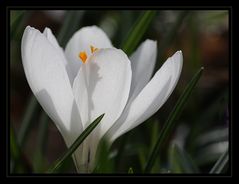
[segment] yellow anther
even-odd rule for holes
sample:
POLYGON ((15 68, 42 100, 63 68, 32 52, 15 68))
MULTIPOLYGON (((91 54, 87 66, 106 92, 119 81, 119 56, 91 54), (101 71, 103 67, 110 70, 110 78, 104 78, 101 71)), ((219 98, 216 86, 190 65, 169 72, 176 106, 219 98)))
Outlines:
POLYGON ((91 53, 93 53, 99 49, 94 47, 95 46, 90 45, 91 53))
MULTIPOLYGON (((81 51, 78 55, 78 57, 83 61, 81 62, 86 63, 86 61, 88 57, 86 52, 84 50, 82 53, 81 51)), ((91 52, 92 54, 96 51, 99 49, 94 47, 95 46, 90 45, 91 52)))
POLYGON ((84 63, 85 63, 87 59, 87 55, 86 52, 80 52, 78 56, 82 61, 84 63))

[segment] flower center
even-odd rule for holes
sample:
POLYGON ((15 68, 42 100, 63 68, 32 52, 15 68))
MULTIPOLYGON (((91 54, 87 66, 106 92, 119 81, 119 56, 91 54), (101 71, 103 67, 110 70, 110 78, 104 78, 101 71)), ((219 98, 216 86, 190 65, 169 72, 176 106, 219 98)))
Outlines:
POLYGON ((83 61, 81 62, 85 63, 87 59, 87 55, 86 52, 80 52, 78 56, 79 56, 79 58, 83 61))
MULTIPOLYGON (((79 53, 78 56, 84 64, 86 63, 88 56, 87 58, 87 53, 84 51, 83 51, 79 53)), ((94 47, 95 46, 90 45, 90 49, 92 54, 96 51, 99 49, 94 47)))

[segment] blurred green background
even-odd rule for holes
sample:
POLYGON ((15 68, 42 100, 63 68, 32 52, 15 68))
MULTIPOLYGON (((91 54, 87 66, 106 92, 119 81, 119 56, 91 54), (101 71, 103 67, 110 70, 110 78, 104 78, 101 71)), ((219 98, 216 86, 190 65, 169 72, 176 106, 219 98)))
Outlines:
MULTIPOLYGON (((182 50, 184 59, 183 71, 177 86, 169 99, 158 112, 144 123, 132 130, 115 141, 111 148, 102 172, 117 173, 127 173, 130 167, 136 173, 141 173, 163 125, 178 98, 193 75, 200 67, 204 66, 204 72, 198 84, 177 121, 177 125, 170 137, 165 141, 151 173, 208 173, 220 156, 228 149, 229 123, 228 97, 229 73, 229 16, 227 10, 204 10, 200 11, 166 10, 158 10, 155 17, 141 40, 150 39, 157 40, 158 46, 158 55, 155 70, 156 72, 166 59, 178 50, 182 50)), ((87 10, 77 11, 65 10, 43 11, 39 10, 35 11, 11 10, 10 16, 10 110, 11 129, 15 133, 11 135, 11 158, 10 167, 11 173, 40 173, 44 171, 67 149, 61 136, 54 124, 46 115, 34 98, 25 77, 21 60, 21 38, 25 27, 29 25, 43 31, 45 27, 49 27, 57 37, 60 45, 64 48, 68 40, 76 30, 85 26, 96 25, 102 28, 112 41, 115 47, 120 48, 132 26, 143 11, 139 10, 87 10)), ((70 159, 59 172, 64 173, 76 173, 73 163, 70 159)))

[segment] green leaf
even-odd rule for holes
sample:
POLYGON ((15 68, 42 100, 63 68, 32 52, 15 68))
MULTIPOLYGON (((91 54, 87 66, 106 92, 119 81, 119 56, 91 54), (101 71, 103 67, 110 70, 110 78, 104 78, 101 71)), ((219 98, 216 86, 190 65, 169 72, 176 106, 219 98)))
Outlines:
POLYGON ((21 11, 23 10, 19 11, 11 11, 10 14, 10 27, 14 26, 14 24, 16 24, 25 12, 26 11, 21 11))
POLYGON ((138 17, 139 12, 135 11, 127 10, 123 10, 118 12, 117 11, 118 21, 118 28, 115 35, 112 40, 113 45, 117 48, 119 48, 122 44, 125 39, 125 33, 128 33, 132 26, 136 21, 138 17))
POLYGON ((14 160, 18 160, 20 153, 19 147, 17 143, 14 131, 12 126, 10 126, 10 150, 11 156, 14 160))
MULTIPOLYGON (((191 128, 190 132, 188 136, 188 140, 192 140, 187 143, 187 148, 191 153, 195 153, 203 151, 205 150, 201 150, 201 148, 206 145, 216 142, 224 141, 228 140, 228 130, 222 130, 226 127, 222 128, 216 129, 211 132, 211 128, 212 126, 216 126, 219 119, 218 119, 222 115, 218 116, 219 112, 220 112, 224 111, 229 102, 228 101, 228 88, 224 91, 219 93, 218 92, 213 95, 214 98, 210 99, 210 101, 206 100, 207 101, 207 105, 206 107, 202 109, 197 111, 197 113, 201 115, 192 121, 195 122, 191 128), (203 124, 201 123, 204 122, 203 124)), ((204 160, 208 160, 208 157, 203 156, 204 160)), ((219 159, 217 155, 216 160, 219 159)), ((219 113, 222 114, 224 113, 219 113)), ((224 149, 223 152, 225 151, 224 149)), ((222 154, 221 152, 220 155, 222 154)))
POLYGON ((11 29, 10 33, 11 39, 15 36, 16 36, 16 31, 17 33, 18 29, 22 22, 23 18, 25 14, 25 11, 21 11, 23 10, 19 11, 11 11, 10 14, 10 31, 11 29))
POLYGON ((133 173, 133 168, 131 166, 128 170, 128 174, 133 174, 134 172, 133 173))
POLYGON ((66 12, 63 24, 62 25, 61 29, 58 34, 57 38, 60 45, 64 47, 65 46, 67 42, 74 33, 80 27, 80 23, 83 16, 85 12, 86 11, 78 11, 80 10, 74 11, 70 10, 66 12))
POLYGON ((35 152, 33 158, 33 162, 34 172, 40 172, 44 171, 43 166, 44 168, 44 159, 43 155, 47 145, 47 134, 49 122, 49 118, 45 112, 43 111, 42 110, 39 123, 38 138, 37 140, 35 152))
POLYGON ((144 166, 146 162, 146 149, 148 152, 148 150, 145 145, 141 145, 143 146, 139 146, 138 149, 138 155, 137 153, 140 166, 140 169, 143 170, 144 168, 144 166))
POLYGON ((23 147, 27 136, 29 134, 29 130, 31 126, 31 121, 33 117, 36 113, 39 107, 38 103, 34 95, 32 95, 27 106, 27 108, 24 115, 21 126, 18 133, 18 143, 20 147, 23 147))
POLYGON ((229 160, 228 149, 218 160, 210 171, 210 174, 219 174, 225 171, 228 166, 229 160))
POLYGON ((97 165, 94 170, 93 173, 111 173, 114 167, 114 165, 113 160, 109 157, 110 155, 110 145, 107 140, 107 139, 103 137, 100 142, 98 147, 96 157, 96 161, 97 165))
POLYGON ((154 164, 154 163, 158 156, 159 151, 162 145, 163 141, 167 139, 176 123, 176 121, 174 121, 179 115, 183 109, 183 108, 191 94, 201 76, 202 72, 204 68, 202 67, 193 77, 192 79, 187 86, 177 102, 175 106, 171 112, 168 118, 164 124, 159 136, 159 137, 149 158, 147 164, 145 168, 145 172, 150 172, 154 164))
POLYGON ((104 115, 105 114, 102 114, 91 123, 82 133, 70 147, 63 155, 62 157, 56 160, 55 164, 53 164, 53 166, 49 168, 47 172, 50 173, 52 173, 60 167, 66 159, 70 158, 70 157, 79 146, 86 138, 94 129, 100 122, 102 119, 104 115))
POLYGON ((16 138, 13 127, 12 126, 12 122, 10 125, 10 150, 11 158, 10 169, 11 173, 18 172, 31 172, 31 170, 32 170, 30 165, 23 154, 20 148, 16 139, 16 138))
POLYGON ((155 16, 156 15, 156 11, 152 11, 148 10, 149 11, 145 11, 139 18, 135 24, 130 31, 127 37, 126 38, 124 43, 122 47, 122 50, 129 55, 130 54, 133 52, 143 36, 147 29, 149 28, 150 24, 155 16))
POLYGON ((120 138, 120 140, 117 153, 115 160, 116 162, 115 164, 117 168, 120 168, 122 163, 125 149, 126 144, 129 138, 129 132, 127 133, 123 136, 120 138))
POLYGON ((161 57, 164 52, 165 54, 165 51, 170 44, 174 41, 177 34, 180 29, 180 27, 182 24, 185 18, 188 16, 189 12, 190 11, 186 10, 181 12, 180 12, 177 17, 177 18, 174 23, 170 28, 168 32, 166 32, 162 39, 159 43, 158 49, 159 53, 159 59, 161 58, 163 57, 161 57))
POLYGON ((176 144, 172 144, 171 148, 170 149, 169 159, 170 165, 170 169, 172 173, 199 173, 199 170, 194 162, 190 156, 186 151, 182 149, 176 144))

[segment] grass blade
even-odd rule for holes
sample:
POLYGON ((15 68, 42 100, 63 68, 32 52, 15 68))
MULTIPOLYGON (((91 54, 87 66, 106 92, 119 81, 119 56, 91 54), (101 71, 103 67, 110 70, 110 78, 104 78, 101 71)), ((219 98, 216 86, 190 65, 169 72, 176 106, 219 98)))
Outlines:
POLYGON ((96 156, 97 164, 93 172, 94 173, 111 173, 114 167, 114 163, 112 159, 111 159, 109 155, 110 155, 110 146, 107 140, 108 139, 102 138, 100 142, 98 147, 96 156))
POLYGON ((62 157, 57 160, 56 161, 54 165, 48 169, 47 173, 52 173, 56 170, 62 165, 64 161, 68 159, 74 152, 85 139, 94 129, 100 122, 102 119, 104 115, 105 114, 102 114, 91 123, 82 133, 71 146, 63 155, 62 157))
POLYGON ((227 168, 229 160, 228 149, 218 160, 210 171, 209 173, 212 174, 219 174, 221 173, 227 168))
POLYGON ((170 158, 169 163, 170 161, 170 169, 171 173, 198 173, 199 171, 199 170, 196 165, 193 161, 189 154, 184 150, 180 148, 177 144, 173 144, 170 149, 170 155, 169 153, 170 158))
POLYGON ((112 40, 113 45, 117 48, 118 48, 123 45, 122 44, 125 39, 125 33, 128 33, 132 26, 136 21, 138 17, 138 12, 134 11, 127 10, 123 10, 118 13, 118 28, 115 34, 115 35, 112 40))
POLYGON ((150 156, 146 165, 144 173, 145 172, 150 172, 156 159, 158 155, 159 150, 164 140, 168 137, 172 130, 175 124, 175 122, 174 120, 176 119, 183 109, 183 108, 191 94, 201 76, 203 69, 202 67, 193 77, 192 79, 187 86, 177 102, 175 106, 171 112, 168 118, 164 124, 159 136, 159 137, 150 156))
POLYGON ((134 172, 132 167, 131 166, 128 170, 128 174, 133 174, 134 172))
POLYGON ((117 168, 120 168, 123 160, 123 158, 126 142, 128 141, 129 137, 129 133, 128 133, 123 136, 122 137, 119 143, 118 152, 118 153, 115 160, 115 164, 117 168))
POLYGON ((37 140, 35 152, 33 158, 33 164, 34 172, 41 172, 43 171, 44 163, 43 154, 46 148, 47 144, 47 135, 48 131, 49 119, 47 115, 43 110, 41 113, 39 124, 38 130, 39 128, 38 135, 38 140, 37 140))
POLYGON ((16 161, 19 160, 20 154, 20 150, 16 140, 15 134, 12 126, 10 126, 10 152, 12 161, 10 166, 10 170, 12 173, 15 169, 16 161))
POLYGON ((11 158, 10 167, 10 171, 11 173, 18 172, 31 172, 32 168, 30 164, 26 158, 23 154, 18 143, 16 139, 15 133, 13 128, 11 124, 10 127, 10 150, 11 158))
POLYGON ((60 45, 64 47, 65 46, 67 42, 73 34, 80 26, 80 22, 84 14, 84 11, 71 11, 71 10, 66 12, 64 21, 60 31, 59 32, 57 38, 60 45))
POLYGON ((10 14, 10 25, 11 27, 15 25, 13 24, 18 24, 22 17, 25 12, 26 11, 11 11, 10 14))
POLYGON ((133 52, 140 41, 145 32, 146 32, 147 28, 149 28, 150 24, 155 16, 156 15, 156 11, 155 11, 147 10, 149 11, 145 11, 139 18, 135 24, 130 31, 127 37, 126 38, 124 43, 122 47, 123 51, 127 53, 127 54, 131 54, 133 52))
POLYGON ((32 95, 30 100, 27 106, 27 108, 24 115, 20 129, 18 135, 18 142, 19 146, 23 147, 24 145, 25 140, 29 131, 31 125, 31 121, 33 117, 37 111, 39 107, 38 103, 34 95, 32 95))
POLYGON ((182 24, 184 20, 188 15, 191 12, 187 10, 180 12, 176 19, 174 24, 170 27, 169 31, 164 34, 166 35, 163 35, 163 38, 159 43, 158 49, 159 53, 159 57, 157 58, 162 58, 162 54, 166 52, 165 51, 170 44, 171 46, 171 44, 174 40, 177 35, 178 31, 179 31, 182 24))
POLYGON ((19 11, 11 11, 10 14, 10 31, 11 29, 10 34, 12 40, 14 36, 16 36, 17 31, 21 24, 24 16, 25 16, 25 11, 21 11, 23 10, 19 11))

